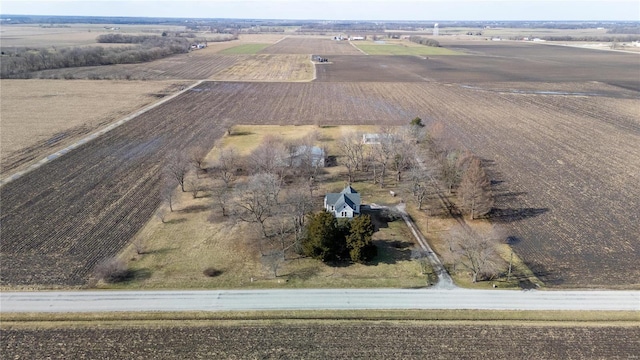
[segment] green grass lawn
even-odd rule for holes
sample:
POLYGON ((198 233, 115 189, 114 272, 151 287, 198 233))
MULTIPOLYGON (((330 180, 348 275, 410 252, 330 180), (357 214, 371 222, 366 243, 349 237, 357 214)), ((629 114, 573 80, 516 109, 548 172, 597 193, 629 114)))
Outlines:
POLYGON ((248 54, 255 54, 272 44, 244 44, 238 46, 222 50, 218 54, 233 54, 237 55, 248 54))
POLYGON ((462 53, 441 47, 419 46, 411 46, 383 44, 376 44, 354 43, 361 50, 370 55, 415 55, 419 56, 432 55, 462 55, 462 53))

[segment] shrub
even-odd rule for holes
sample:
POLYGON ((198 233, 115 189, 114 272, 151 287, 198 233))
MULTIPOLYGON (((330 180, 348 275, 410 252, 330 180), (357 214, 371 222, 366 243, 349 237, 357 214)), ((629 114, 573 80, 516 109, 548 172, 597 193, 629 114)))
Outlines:
POLYGON ((203 271, 203 274, 209 277, 216 277, 222 274, 222 271, 212 267, 209 267, 203 271))
POLYGON ((98 280, 102 280, 108 283, 114 283, 126 280, 130 277, 130 272, 126 264, 123 260, 114 257, 105 260, 96 266, 94 270, 94 275, 98 280))
POLYGON ((346 238, 346 242, 351 260, 355 262, 362 263, 372 260, 377 254, 377 249, 371 240, 375 229, 372 223, 369 215, 362 215, 355 218, 351 221, 349 232, 346 238))

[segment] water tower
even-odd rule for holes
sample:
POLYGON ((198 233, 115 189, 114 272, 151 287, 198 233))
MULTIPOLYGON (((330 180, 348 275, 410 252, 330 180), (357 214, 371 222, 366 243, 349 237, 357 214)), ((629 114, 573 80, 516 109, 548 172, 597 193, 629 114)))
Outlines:
POLYGON ((438 36, 439 34, 439 24, 437 23, 434 24, 433 32, 433 36, 438 36))

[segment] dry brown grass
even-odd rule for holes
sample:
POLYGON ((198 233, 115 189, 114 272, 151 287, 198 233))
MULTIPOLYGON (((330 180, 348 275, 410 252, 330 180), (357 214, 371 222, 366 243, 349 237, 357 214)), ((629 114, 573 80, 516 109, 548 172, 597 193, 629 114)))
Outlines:
MULTIPOLYGON (((207 193, 202 197, 193 200, 190 193, 182 193, 176 189, 177 199, 172 213, 166 206, 161 210, 169 214, 163 222, 158 218, 151 219, 120 256, 128 261, 134 273, 141 274, 136 279, 123 284, 101 286, 112 288, 218 288, 312 287, 420 287, 436 280, 420 273, 420 265, 410 259, 411 249, 414 245, 412 236, 402 221, 391 222, 374 234, 373 239, 379 250, 379 255, 370 265, 352 264, 348 266, 331 266, 312 259, 302 258, 292 253, 288 255, 288 259, 279 269, 277 279, 260 261, 260 253, 257 243, 261 240, 258 229, 246 223, 220 216, 217 208, 210 208, 212 201, 207 193), (213 277, 204 276, 203 271, 210 267, 222 272, 213 277), (138 255, 134 244, 141 241, 147 253, 138 255)), ((245 156, 266 136, 279 136, 285 139, 301 138, 313 131, 318 131, 323 144, 331 148, 331 143, 345 131, 370 131, 371 127, 346 126, 342 127, 320 128, 313 126, 235 126, 231 136, 225 135, 219 142, 219 146, 236 148, 245 156)), ((334 167, 318 177, 319 185, 315 201, 321 204, 323 193, 340 190, 345 178, 343 167, 334 167)), ((365 202, 380 201, 388 191, 363 183, 355 183, 356 188, 361 190, 365 202)), ((207 162, 211 164, 214 160, 217 149, 213 149, 207 158, 207 162)), ((391 203, 398 198, 389 198, 391 203)))
POLYGON ((114 121, 163 97, 176 91, 187 83, 171 81, 144 82, 138 81, 93 81, 79 80, 75 81, 57 80, 1 80, 0 85, 1 89, 0 106, 2 117, 0 132, 0 154, 2 161, 2 173, 24 166, 60 149, 101 126, 114 121))

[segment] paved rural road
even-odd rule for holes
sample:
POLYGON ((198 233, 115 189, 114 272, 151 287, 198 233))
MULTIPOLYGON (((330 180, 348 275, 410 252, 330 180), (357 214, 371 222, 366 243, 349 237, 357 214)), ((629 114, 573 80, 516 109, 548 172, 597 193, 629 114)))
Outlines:
POLYGON ((0 308, 2 313, 15 312, 97 312, 120 311, 219 311, 242 310, 309 310, 332 309, 337 310, 360 309, 478 309, 501 310, 630 310, 640 311, 640 291, 537 291, 446 289, 307 289, 285 290, 218 290, 196 291, 88 291, 66 292, 4 292, 0 294, 0 308))

